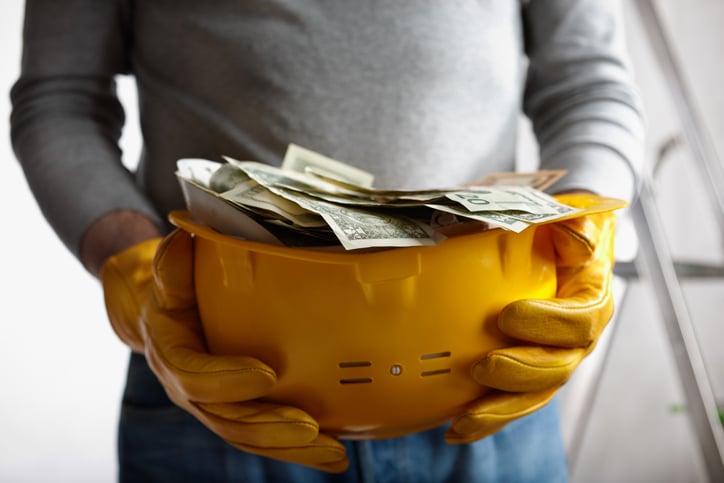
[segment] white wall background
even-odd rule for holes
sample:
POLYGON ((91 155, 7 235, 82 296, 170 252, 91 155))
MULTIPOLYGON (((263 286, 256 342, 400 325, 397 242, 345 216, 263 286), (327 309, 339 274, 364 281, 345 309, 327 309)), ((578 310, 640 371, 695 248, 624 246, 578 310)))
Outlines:
POLYGON ((7 120, 10 114, 9 91, 19 72, 23 7, 23 0, 3 0, 0 21, 0 175, 3 187, 0 191, 3 225, 0 229, 0 246, 3 313, 0 319, 0 481, 11 483, 38 482, 101 483, 113 481, 115 476, 115 429, 125 369, 127 351, 112 332, 105 315, 99 283, 89 276, 57 239, 38 210, 11 150, 7 120))
MULTIPOLYGON (((3 14, 0 18, 0 132, 0 178, 2 182, 0 201, 4 211, 0 240, 2 303, 0 350, 0 482, 46 482, 101 483, 114 481, 116 423, 126 363, 126 349, 115 337, 106 319, 99 284, 88 275, 54 236, 34 202, 10 147, 7 120, 11 111, 7 94, 19 71, 23 0, 3 0, 3 14)), ((724 151, 724 82, 724 70, 719 63, 724 36, 719 28, 724 15, 724 3, 720 0, 697 0, 693 2, 662 0, 658 3, 665 9, 667 25, 673 30, 701 110, 720 153, 724 151)), ((705 210, 699 182, 684 151, 678 151, 662 173, 660 188, 666 195, 662 201, 674 255, 705 261, 722 261, 721 234, 697 215, 705 210)), ((632 51, 649 116, 651 149, 655 149, 666 137, 679 131, 671 105, 635 20, 630 22, 632 51)), ((132 121, 123 141, 130 165, 138 150, 138 134, 132 121)), ((121 87, 130 121, 136 116, 131 80, 123 78, 121 87)))

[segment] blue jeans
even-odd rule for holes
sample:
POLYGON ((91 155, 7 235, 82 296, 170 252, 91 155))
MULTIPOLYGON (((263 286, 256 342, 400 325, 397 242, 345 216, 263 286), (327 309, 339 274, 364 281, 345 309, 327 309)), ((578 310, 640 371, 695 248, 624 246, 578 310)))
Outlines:
POLYGON ((444 427, 400 438, 369 441, 344 441, 351 465, 343 474, 328 474, 297 465, 280 462, 242 452, 223 442, 191 416, 171 403, 142 356, 134 354, 131 358, 123 401, 119 431, 120 482, 125 483, 159 482, 168 483, 262 482, 305 483, 342 482, 365 483, 408 482, 412 483, 439 482, 464 483, 487 482, 567 482, 567 467, 560 434, 558 412, 555 401, 532 415, 512 423, 494 435, 469 445, 449 445, 444 442, 444 427))

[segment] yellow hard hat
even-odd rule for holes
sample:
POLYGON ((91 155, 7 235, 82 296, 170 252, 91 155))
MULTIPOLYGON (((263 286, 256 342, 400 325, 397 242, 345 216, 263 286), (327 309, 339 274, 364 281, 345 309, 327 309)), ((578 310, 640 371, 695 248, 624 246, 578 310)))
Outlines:
POLYGON ((452 236, 435 246, 386 249, 361 252, 341 252, 278 246, 229 237, 194 221, 188 212, 178 210, 170 215, 171 222, 194 235, 194 268, 198 306, 210 352, 254 356, 274 368, 279 380, 266 399, 303 408, 319 422, 322 431, 347 439, 368 439, 398 436, 438 426, 464 410, 464 406, 487 391, 470 377, 470 367, 488 351, 511 344, 495 324, 499 312, 507 303, 524 298, 551 298, 556 292, 555 256, 548 225, 534 225, 519 233, 496 229, 452 236))
POLYGON ((465 405, 486 392, 468 374, 473 363, 490 350, 506 346, 506 339, 496 326, 497 313, 509 302, 523 298, 551 297, 556 291, 554 256, 547 226, 532 227, 518 234, 499 230, 450 237, 436 246, 399 248, 360 253, 282 247, 233 238, 193 221, 187 212, 173 212, 171 218, 176 225, 194 235, 195 283, 200 314, 210 351, 219 354, 236 354, 256 357, 275 369, 279 380, 267 399, 300 407, 317 419, 323 431, 345 438, 375 438, 396 436, 435 427, 462 411, 465 405))

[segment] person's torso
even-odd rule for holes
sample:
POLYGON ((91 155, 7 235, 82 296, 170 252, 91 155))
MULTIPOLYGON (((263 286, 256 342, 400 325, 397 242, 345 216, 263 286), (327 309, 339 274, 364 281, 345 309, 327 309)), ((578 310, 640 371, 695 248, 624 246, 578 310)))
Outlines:
POLYGON ((476 180, 493 171, 509 170, 513 168, 524 73, 523 49, 519 0, 421 1, 417 0, 348 2, 312 0, 145 0, 133 2, 130 32, 132 70, 137 79, 145 148, 139 169, 141 182, 162 211, 179 207, 180 195, 176 186, 169 189, 168 180, 179 157, 202 157, 220 161, 222 155, 279 164, 290 141, 374 173, 377 187, 416 187, 446 186, 476 180))

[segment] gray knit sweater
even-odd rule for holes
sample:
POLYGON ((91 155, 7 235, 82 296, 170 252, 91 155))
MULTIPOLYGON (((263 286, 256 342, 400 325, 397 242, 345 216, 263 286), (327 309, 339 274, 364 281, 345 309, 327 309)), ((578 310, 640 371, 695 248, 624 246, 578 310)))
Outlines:
POLYGON ((81 235, 97 217, 122 207, 142 211, 162 223, 168 210, 184 206, 174 172, 177 158, 198 157, 220 160, 221 155, 279 164, 288 143, 293 142, 372 172, 379 187, 427 187, 473 181, 489 172, 513 170, 516 159, 516 136, 522 111, 531 119, 540 147, 541 168, 566 168, 570 173, 553 189, 586 188, 608 195, 629 198, 634 194, 642 147, 642 120, 623 47, 622 28, 614 0, 244 0, 27 0, 21 77, 12 90, 12 137, 15 150, 42 211, 68 248, 77 256, 81 235), (114 76, 131 73, 137 80, 144 147, 137 172, 129 173, 122 164, 118 141, 125 119, 115 93, 114 76))

